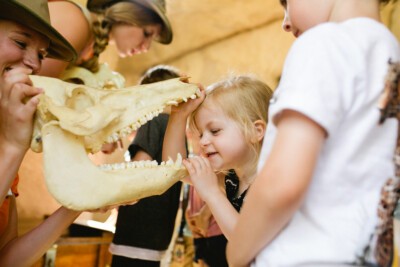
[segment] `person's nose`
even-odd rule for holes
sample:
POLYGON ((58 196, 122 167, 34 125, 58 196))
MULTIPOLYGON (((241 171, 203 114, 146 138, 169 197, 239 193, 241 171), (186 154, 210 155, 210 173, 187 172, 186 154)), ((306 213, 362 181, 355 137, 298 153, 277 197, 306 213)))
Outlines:
POLYGON ((145 53, 148 52, 148 51, 150 48, 152 42, 152 38, 145 38, 141 44, 140 47, 140 51, 141 53, 145 53))
POLYGON ((291 24, 290 19, 287 12, 285 12, 285 15, 282 25, 283 30, 287 32, 290 32, 292 28, 291 24))
POLYGON ((204 135, 200 138, 199 143, 202 147, 205 147, 209 145, 210 143, 210 141, 208 137, 207 139, 207 135, 204 135))
POLYGON ((24 59, 24 65, 32 70, 32 74, 37 74, 39 71, 41 67, 41 61, 38 55, 34 53, 30 53, 26 55, 24 59))

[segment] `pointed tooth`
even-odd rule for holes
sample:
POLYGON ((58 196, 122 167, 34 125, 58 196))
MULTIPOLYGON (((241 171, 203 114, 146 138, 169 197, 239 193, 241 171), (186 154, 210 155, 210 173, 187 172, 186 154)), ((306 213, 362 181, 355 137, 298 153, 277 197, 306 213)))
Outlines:
POLYGON ((182 163, 182 157, 180 153, 178 153, 177 156, 177 158, 175 162, 175 166, 177 167, 181 167, 182 163))
POLYGON ((112 170, 112 166, 109 164, 103 164, 97 167, 99 168, 99 169, 103 171, 108 171, 112 170))
POLYGON ((172 158, 169 157, 167 163, 166 161, 166 166, 170 166, 174 164, 174 160, 173 162, 172 158))
POLYGON ((112 136, 108 136, 106 142, 107 143, 112 143, 113 141, 113 140, 112 136))
POLYGON ((178 104, 178 102, 176 101, 170 100, 172 101, 168 101, 167 104, 167 105, 171 105, 172 107, 172 105, 177 106, 178 104))
POLYGON ((144 125, 147 121, 145 117, 143 117, 139 119, 139 123, 142 125, 144 125))

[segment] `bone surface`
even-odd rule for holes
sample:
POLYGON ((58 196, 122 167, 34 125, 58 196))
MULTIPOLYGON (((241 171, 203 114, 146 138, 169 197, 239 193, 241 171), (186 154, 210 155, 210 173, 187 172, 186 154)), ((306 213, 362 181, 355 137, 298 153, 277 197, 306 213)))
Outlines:
POLYGON ((153 162, 146 162, 124 163, 106 166, 97 166, 88 159, 88 153, 97 152, 104 143, 116 141, 120 137, 128 134, 156 116, 167 106, 198 97, 199 91, 198 86, 184 82, 179 78, 151 84, 112 90, 95 89, 87 86, 67 83, 57 79, 35 76, 31 76, 34 85, 44 89, 45 93, 41 97, 34 123, 34 131, 30 148, 37 153, 43 150, 44 170, 45 180, 49 191, 60 204, 74 210, 91 210, 113 205, 130 202, 149 196, 161 194, 176 182, 187 175, 187 170, 181 165, 181 160, 165 162, 159 166, 153 162))

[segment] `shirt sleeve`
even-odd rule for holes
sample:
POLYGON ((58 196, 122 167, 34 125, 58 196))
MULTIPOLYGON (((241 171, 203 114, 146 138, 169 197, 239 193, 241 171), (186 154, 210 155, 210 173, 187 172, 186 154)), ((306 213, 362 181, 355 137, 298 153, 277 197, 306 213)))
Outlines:
POLYGON ((346 112, 354 99, 356 92, 357 73, 361 73, 362 65, 362 61, 357 50, 356 44, 353 44, 350 38, 336 29, 335 25, 327 25, 312 29, 302 35, 293 45, 287 57, 279 86, 276 90, 270 106, 272 121, 276 122, 280 113, 284 110, 293 110, 303 114, 317 123, 329 134, 340 124, 342 117, 346 115, 346 112))
POLYGON ((137 152, 141 150, 145 152, 150 155, 154 159, 156 159, 156 154, 157 156, 162 148, 162 137, 163 139, 162 125, 159 117, 157 117, 152 120, 147 122, 145 125, 141 126, 137 132, 135 137, 132 143, 128 148, 131 158, 135 156, 137 152))

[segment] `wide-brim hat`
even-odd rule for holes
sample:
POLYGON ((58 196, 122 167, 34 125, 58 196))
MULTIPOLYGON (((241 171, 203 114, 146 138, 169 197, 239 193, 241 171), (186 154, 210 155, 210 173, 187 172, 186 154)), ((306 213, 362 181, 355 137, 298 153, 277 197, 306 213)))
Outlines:
POLYGON ((117 2, 132 2, 141 5, 154 11, 161 19, 163 23, 163 28, 157 41, 163 44, 170 44, 173 38, 173 33, 171 25, 166 15, 166 8, 164 0, 88 0, 87 4, 87 8, 92 11, 98 12, 117 2))
POLYGON ((48 5, 47 0, 0 0, 0 19, 10 20, 19 23, 40 33, 49 38, 50 42, 49 47, 47 50, 48 54, 47 56, 52 58, 59 59, 66 61, 73 61, 77 58, 77 53, 70 43, 54 28, 51 26, 48 5))

